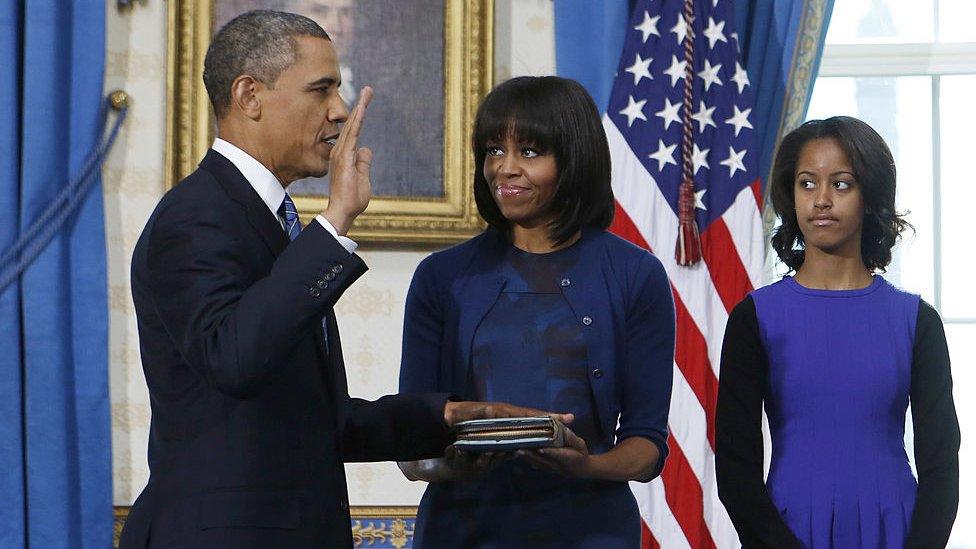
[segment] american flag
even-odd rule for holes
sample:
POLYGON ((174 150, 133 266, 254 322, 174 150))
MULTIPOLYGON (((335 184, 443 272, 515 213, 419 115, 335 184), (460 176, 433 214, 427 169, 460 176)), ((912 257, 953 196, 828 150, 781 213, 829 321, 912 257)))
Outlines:
POLYGON ((670 456, 661 477, 649 484, 632 483, 644 523, 644 547, 682 548, 739 547, 730 518, 718 498, 714 466, 715 436, 714 427, 721 345, 729 312, 762 278, 764 248, 757 141, 750 117, 754 96, 746 71, 739 62, 738 39, 733 27, 731 0, 640 0, 633 12, 604 122, 613 160, 613 188, 618 206, 612 231, 656 253, 669 273, 677 312, 677 343, 669 427, 670 456))

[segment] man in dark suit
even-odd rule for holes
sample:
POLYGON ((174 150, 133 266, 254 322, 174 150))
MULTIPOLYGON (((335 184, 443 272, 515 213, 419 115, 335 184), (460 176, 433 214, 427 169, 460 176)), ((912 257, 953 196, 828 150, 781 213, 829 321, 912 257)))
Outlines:
POLYGON ((280 12, 256 11, 237 17, 217 33, 206 55, 204 80, 218 120, 218 138, 196 171, 165 195, 147 223, 132 258, 132 281, 143 363, 152 405, 149 452, 150 480, 131 510, 122 538, 121 547, 246 548, 348 547, 352 545, 343 461, 410 460, 441 455, 452 440, 449 426, 466 419, 535 413, 503 404, 452 402, 443 394, 386 396, 374 402, 349 398, 333 304, 366 269, 346 233, 369 201, 371 152, 356 143, 372 91, 365 87, 351 115, 339 95, 338 61, 328 35, 310 19, 280 12), (326 210, 302 230, 286 186, 303 177, 324 175, 331 170, 331 199, 326 210))

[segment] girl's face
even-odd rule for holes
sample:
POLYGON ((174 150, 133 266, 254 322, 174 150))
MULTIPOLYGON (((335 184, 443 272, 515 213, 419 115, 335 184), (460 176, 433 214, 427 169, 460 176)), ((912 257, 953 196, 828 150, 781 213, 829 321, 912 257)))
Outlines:
POLYGON ((864 214, 864 202, 860 185, 856 180, 850 160, 841 145, 834 138, 820 138, 808 142, 801 150, 797 163, 794 184, 794 203, 798 225, 808 250, 815 248, 832 255, 843 255, 847 257, 860 256, 860 245, 864 214))
POLYGON ((500 141, 490 140, 487 144, 483 169, 483 173, 493 197, 502 214, 510 223, 519 225, 525 228, 534 228, 546 225, 554 216, 550 209, 557 187, 558 169, 555 157, 551 152, 542 152, 529 143, 519 140, 517 136, 510 134, 500 141))

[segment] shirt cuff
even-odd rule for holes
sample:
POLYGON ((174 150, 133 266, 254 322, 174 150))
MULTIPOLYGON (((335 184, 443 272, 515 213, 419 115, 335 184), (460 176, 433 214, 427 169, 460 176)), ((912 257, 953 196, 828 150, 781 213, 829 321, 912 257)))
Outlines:
POLYGON ((320 214, 316 216, 316 220, 351 254, 355 252, 358 247, 358 243, 347 237, 338 235, 336 230, 330 222, 320 214))

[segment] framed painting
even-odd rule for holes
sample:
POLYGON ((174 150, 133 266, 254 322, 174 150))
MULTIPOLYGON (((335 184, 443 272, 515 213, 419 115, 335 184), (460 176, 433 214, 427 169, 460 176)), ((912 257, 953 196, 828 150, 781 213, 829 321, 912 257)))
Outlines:
MULTIPOLYGON (((215 30, 240 13, 257 8, 285 10, 309 16, 329 33, 339 55, 343 97, 352 105, 361 86, 372 85, 375 91, 360 141, 375 152, 372 172, 373 196, 366 212, 357 219, 350 236, 362 242, 439 243, 459 241, 478 233, 483 226, 476 209, 471 188, 474 160, 468 143, 478 102, 490 90, 492 70, 492 0, 400 0, 393 2, 342 0, 171 0, 169 4, 169 41, 166 173, 167 189, 194 170, 214 139, 214 118, 201 77, 205 53, 215 30)), ((328 205, 328 178, 299 180, 288 187, 306 223, 328 205)))

